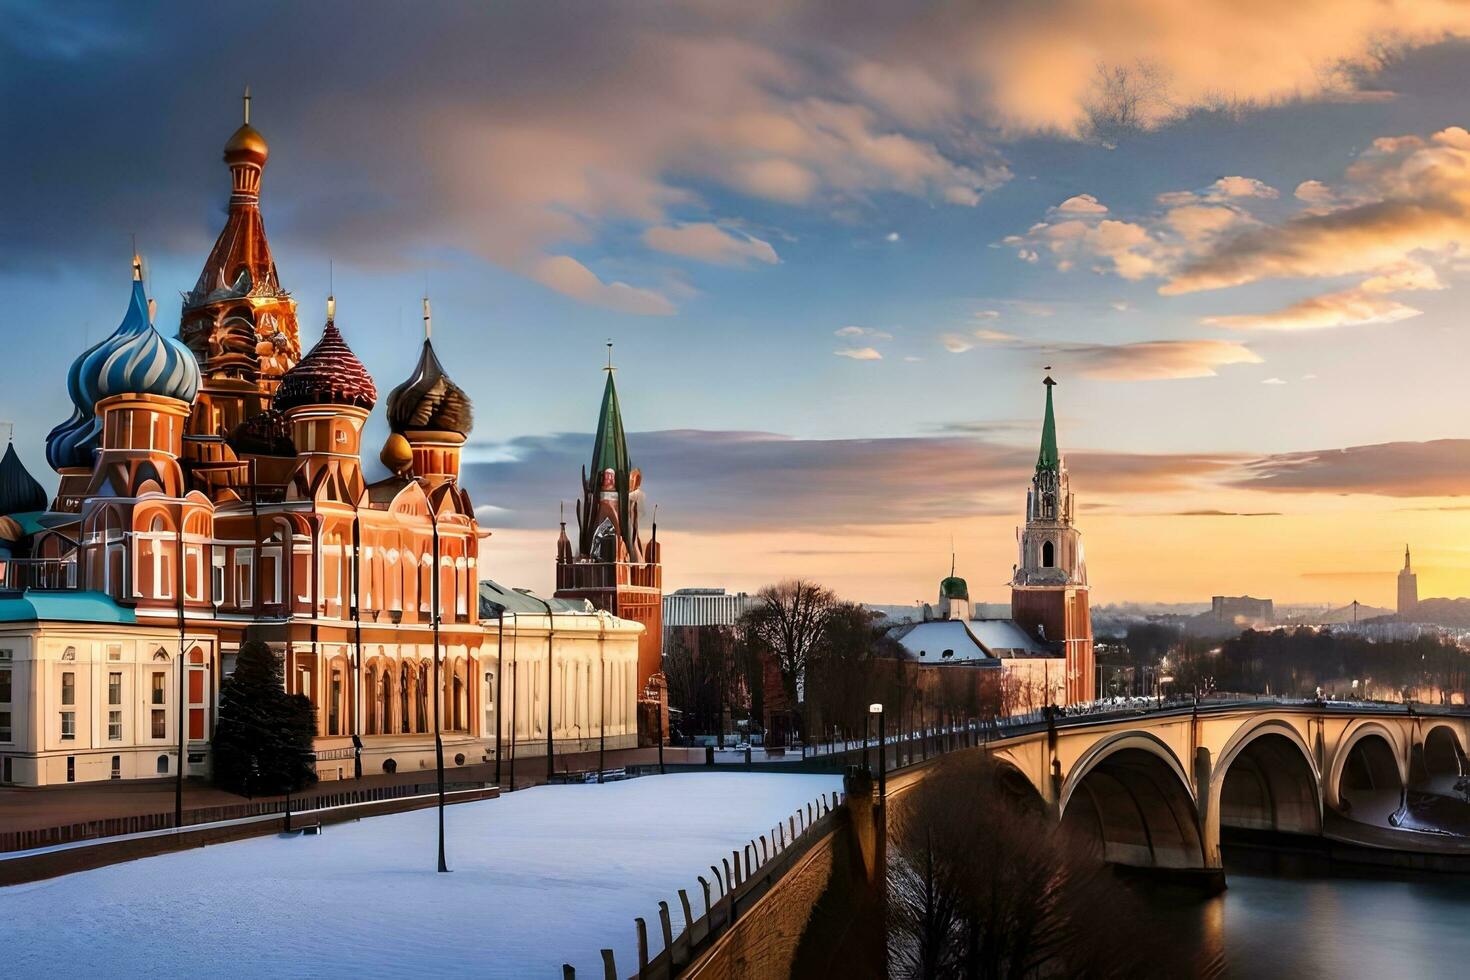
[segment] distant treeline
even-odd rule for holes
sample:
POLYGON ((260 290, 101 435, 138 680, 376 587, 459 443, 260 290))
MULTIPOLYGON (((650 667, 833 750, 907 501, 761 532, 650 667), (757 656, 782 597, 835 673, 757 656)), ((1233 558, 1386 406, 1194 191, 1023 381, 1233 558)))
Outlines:
POLYGON ((1391 700, 1449 701, 1454 695, 1470 695, 1470 653, 1453 643, 1429 635, 1411 640, 1371 640, 1354 633, 1329 629, 1285 628, 1268 631, 1248 630, 1231 639, 1216 642, 1188 636, 1172 625, 1148 623, 1132 626, 1121 642, 1108 643, 1098 657, 1101 661, 1127 665, 1160 664, 1174 677, 1176 690, 1218 690, 1312 697, 1320 688, 1323 694, 1344 697, 1356 695, 1391 700))

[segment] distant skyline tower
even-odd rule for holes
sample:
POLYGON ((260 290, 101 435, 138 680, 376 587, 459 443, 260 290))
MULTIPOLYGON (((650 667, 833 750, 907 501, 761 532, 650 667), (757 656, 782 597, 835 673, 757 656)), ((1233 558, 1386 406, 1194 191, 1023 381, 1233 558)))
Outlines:
POLYGON ((1086 566, 1080 531, 1074 526, 1074 500, 1065 463, 1058 450, 1052 392, 1056 384, 1049 374, 1044 379, 1046 399, 1039 455, 1027 499, 1025 527, 1019 531, 1019 560, 1012 577, 1011 618, 1031 635, 1062 647, 1067 667, 1067 703, 1093 700, 1096 685, 1086 566))
POLYGON ((1400 617, 1412 616, 1416 611, 1418 603, 1417 584, 1417 576, 1412 569, 1409 545, 1405 544, 1404 565, 1398 574, 1397 587, 1397 612, 1400 617))

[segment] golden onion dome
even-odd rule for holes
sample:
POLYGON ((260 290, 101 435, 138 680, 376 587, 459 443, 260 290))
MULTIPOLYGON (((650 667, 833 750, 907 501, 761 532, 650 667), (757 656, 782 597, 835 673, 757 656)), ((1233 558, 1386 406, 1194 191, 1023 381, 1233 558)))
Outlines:
POLYGON ((413 460, 412 449, 406 438, 401 433, 391 432, 380 454, 380 460, 390 471, 399 476, 406 475, 411 468, 413 460))
POLYGON ((227 164, 250 163, 263 167, 268 157, 269 150, 267 142, 261 134, 247 122, 239 127, 224 146, 224 159, 227 164))

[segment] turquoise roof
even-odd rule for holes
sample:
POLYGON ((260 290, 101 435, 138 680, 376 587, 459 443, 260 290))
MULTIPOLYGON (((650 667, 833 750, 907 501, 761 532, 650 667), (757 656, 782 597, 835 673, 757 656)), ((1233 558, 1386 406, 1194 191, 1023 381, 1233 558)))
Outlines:
POLYGON ((133 609, 118 605, 108 594, 94 591, 27 591, 17 596, 0 598, 0 622, 58 621, 115 624, 131 624, 137 622, 133 609))

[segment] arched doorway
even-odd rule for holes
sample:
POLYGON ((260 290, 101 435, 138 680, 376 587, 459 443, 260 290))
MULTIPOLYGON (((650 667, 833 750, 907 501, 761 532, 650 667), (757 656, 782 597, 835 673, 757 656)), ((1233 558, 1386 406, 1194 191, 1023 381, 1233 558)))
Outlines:
POLYGON ((1083 761, 1080 779, 1069 779, 1072 787, 1063 790, 1062 827, 1076 839, 1090 845, 1108 862, 1132 866, 1180 869, 1204 869, 1206 865, 1195 805, 1181 767, 1164 746, 1142 738, 1124 738, 1117 748, 1105 749, 1091 762, 1083 761))
POLYGON ((1317 835, 1321 829, 1321 807, 1318 783, 1310 762, 1299 745, 1285 734, 1270 732, 1254 736, 1228 763, 1219 797, 1221 826, 1317 835))

